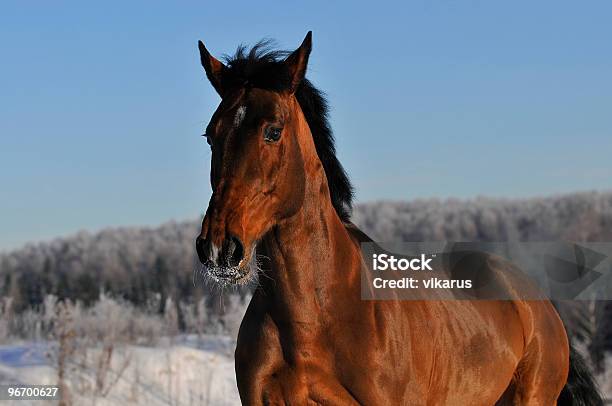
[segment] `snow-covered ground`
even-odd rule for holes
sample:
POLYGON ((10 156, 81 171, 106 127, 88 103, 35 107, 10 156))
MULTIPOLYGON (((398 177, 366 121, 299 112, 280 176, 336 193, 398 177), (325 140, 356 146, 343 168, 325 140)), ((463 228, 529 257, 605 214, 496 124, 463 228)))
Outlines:
MULTIPOLYGON (((163 343, 157 347, 129 346, 114 350, 107 370, 102 365, 101 349, 94 349, 72 357, 66 373, 69 396, 73 405, 87 405, 94 404, 98 406, 115 405, 180 405, 227 406, 240 404, 235 381, 233 354, 234 343, 230 338, 221 336, 207 336, 199 338, 191 336, 163 343)), ((58 380, 52 357, 47 356, 48 345, 25 343, 12 346, 0 346, 0 383, 42 384, 56 384, 58 380)), ((14 405, 25 406, 27 402, 15 400, 14 405)), ((30 402, 38 406, 47 402, 30 402)))
MULTIPOLYGON (((66 373, 69 396, 73 405, 94 405, 98 406, 125 405, 138 405, 155 406, 160 405, 227 406, 240 404, 236 386, 233 359, 234 340, 225 336, 183 336, 173 339, 162 339, 156 347, 132 346, 114 349, 108 368, 104 368, 101 361, 105 359, 100 348, 92 349, 72 356, 66 373)), ((51 353, 51 343, 42 342, 0 346, 0 383, 57 385, 57 369, 51 353)), ((612 398, 612 356, 607 361, 607 373, 598 377, 601 388, 608 398, 612 398)), ((51 402, 40 402, 15 401, 6 403, 16 406, 54 404, 51 402)))

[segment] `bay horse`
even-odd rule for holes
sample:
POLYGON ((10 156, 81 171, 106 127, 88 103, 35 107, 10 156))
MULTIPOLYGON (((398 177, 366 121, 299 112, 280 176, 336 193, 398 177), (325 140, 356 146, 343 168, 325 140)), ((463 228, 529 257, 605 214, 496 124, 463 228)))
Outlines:
MULTIPOLYGON (((258 276, 256 247, 268 256, 270 268, 260 277, 239 330, 235 359, 237 383, 241 400, 244 405, 556 405, 593 405, 602 403, 585 368, 570 348, 563 323, 549 300, 449 301, 402 301, 362 300, 360 294, 360 273, 364 264, 359 244, 370 239, 350 222, 353 191, 347 176, 337 158, 325 98, 305 76, 312 43, 310 31, 299 48, 290 53, 271 50, 266 43, 259 43, 249 50, 242 46, 223 63, 211 55, 200 40, 199 49, 205 73, 222 100, 204 132, 212 151, 210 177, 213 192, 195 246, 207 275, 221 284, 245 284, 258 276)), ((491 261, 491 267, 504 267, 499 262, 491 261)))

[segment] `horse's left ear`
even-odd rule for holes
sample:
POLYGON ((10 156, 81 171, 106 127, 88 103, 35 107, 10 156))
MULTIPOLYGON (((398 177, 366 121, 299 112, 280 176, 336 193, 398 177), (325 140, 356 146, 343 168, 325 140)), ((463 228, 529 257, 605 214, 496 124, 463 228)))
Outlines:
POLYGON ((205 70, 207 76, 212 85, 220 96, 223 97, 223 86, 222 79, 225 68, 226 69, 225 65, 210 54, 202 42, 203 41, 198 41, 198 46, 200 52, 201 62, 205 70))
POLYGON ((295 92, 302 81, 304 79, 307 67, 309 55, 312 48, 312 31, 309 31, 299 48, 289 55, 285 61, 285 63, 288 67, 291 81, 290 88, 291 93, 295 92))

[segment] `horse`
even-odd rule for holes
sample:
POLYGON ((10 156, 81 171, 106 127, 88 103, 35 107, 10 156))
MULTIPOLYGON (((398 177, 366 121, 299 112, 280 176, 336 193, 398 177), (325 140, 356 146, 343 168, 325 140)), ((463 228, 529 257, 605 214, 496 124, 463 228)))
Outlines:
MULTIPOLYGON (((221 99, 204 133, 211 150, 210 183, 213 191, 196 242, 196 250, 207 276, 223 286, 257 283, 240 328, 235 353, 235 370, 241 402, 246 405, 567 405, 593 405, 602 404, 588 371, 569 344, 564 326, 552 303, 547 300, 483 300, 439 301, 361 300, 360 275, 364 265, 360 244, 371 239, 350 221, 353 190, 346 173, 336 156, 334 139, 328 119, 328 105, 322 93, 305 77, 313 37, 310 31, 294 52, 276 51, 265 41, 249 49, 243 46, 222 62, 211 55, 200 40, 198 45, 205 74, 221 99), (261 271, 260 252, 266 253, 269 269, 261 271)), ((487 266, 502 269, 508 265, 492 259, 487 266)))

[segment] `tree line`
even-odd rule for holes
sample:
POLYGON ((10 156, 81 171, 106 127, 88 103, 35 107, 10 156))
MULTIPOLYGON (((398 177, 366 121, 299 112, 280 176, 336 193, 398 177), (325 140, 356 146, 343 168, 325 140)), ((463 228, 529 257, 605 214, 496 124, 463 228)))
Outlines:
MULTIPOLYGON (((227 294, 247 295, 246 290, 222 292, 214 286, 203 283, 199 274, 201 268, 194 250, 194 240, 199 231, 200 220, 179 222, 169 222, 157 227, 135 227, 109 228, 96 233, 84 232, 46 242, 26 245, 19 249, 0 254, 0 293, 5 297, 11 297, 14 309, 18 311, 41 305, 47 295, 79 301, 87 305, 95 302, 103 291, 139 306, 150 305, 151 297, 161 298, 157 303, 167 303, 166 298, 197 303, 204 298, 212 312, 222 312, 227 294)), ((420 199, 409 201, 383 201, 357 205, 351 219, 375 240, 383 241, 612 241, 612 192, 589 192, 542 198, 518 199, 475 198, 470 200, 450 199, 420 199)), ((612 302, 574 302, 557 304, 572 335, 587 345, 595 363, 601 362, 606 351, 612 351, 612 302)))

